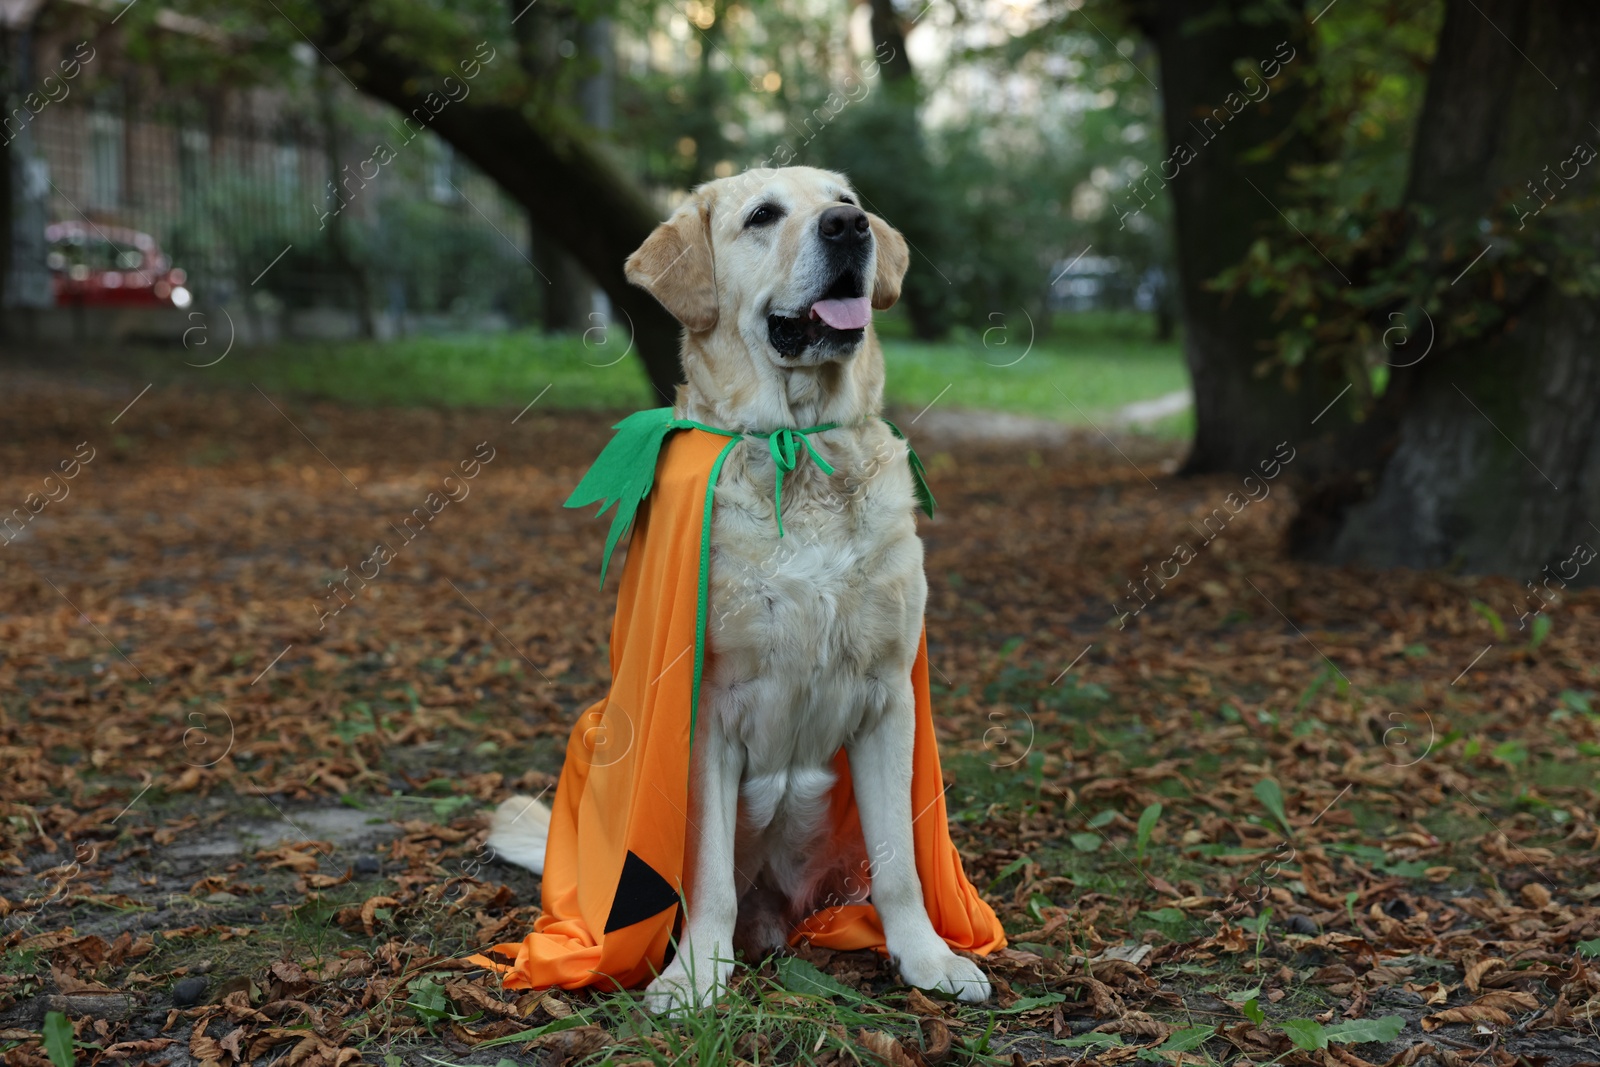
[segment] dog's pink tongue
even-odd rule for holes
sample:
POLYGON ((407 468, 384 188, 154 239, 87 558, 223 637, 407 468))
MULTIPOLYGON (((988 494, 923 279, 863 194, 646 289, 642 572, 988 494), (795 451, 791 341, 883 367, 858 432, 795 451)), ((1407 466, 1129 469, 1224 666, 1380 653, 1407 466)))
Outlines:
POLYGON ((816 302, 811 310, 828 325, 834 329, 847 330, 864 328, 870 321, 871 312, 869 298, 863 297, 843 299, 827 299, 816 302))

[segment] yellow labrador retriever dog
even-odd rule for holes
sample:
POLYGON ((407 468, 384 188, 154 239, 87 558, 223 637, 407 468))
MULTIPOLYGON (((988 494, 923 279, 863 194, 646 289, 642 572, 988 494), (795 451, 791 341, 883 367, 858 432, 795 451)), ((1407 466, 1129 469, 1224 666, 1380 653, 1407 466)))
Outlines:
MULTIPOLYGON (((645 992, 651 1010, 708 1004, 727 982, 737 944, 751 959, 782 947, 795 919, 824 904, 841 866, 867 858, 820 855, 835 753, 846 746, 870 865, 871 900, 883 924, 890 957, 906 983, 981 1003, 991 992, 982 969, 951 951, 929 922, 914 858, 911 800, 914 712, 910 674, 922 627, 926 589, 906 447, 880 419, 885 369, 870 313, 895 303, 909 262, 906 241, 880 218, 865 212, 842 174, 798 167, 747 173, 702 185, 626 262, 628 279, 652 293, 685 327, 676 417, 743 432, 838 423, 811 439, 834 467, 833 483, 815 464, 801 464, 784 479, 781 542, 774 539, 774 464, 766 448, 734 449, 717 482, 712 534, 707 676, 692 757, 689 862, 694 875, 679 952, 645 992)), ((497 811, 488 843, 503 857, 541 871, 544 852, 543 812, 516 797, 497 811)))

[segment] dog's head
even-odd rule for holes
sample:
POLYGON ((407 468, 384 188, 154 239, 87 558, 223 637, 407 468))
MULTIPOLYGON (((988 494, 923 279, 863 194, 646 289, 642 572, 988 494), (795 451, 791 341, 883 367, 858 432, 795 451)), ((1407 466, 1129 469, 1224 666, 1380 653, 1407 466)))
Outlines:
POLYGON ((722 359, 734 358, 737 348, 781 371, 851 361, 867 342, 872 309, 886 309, 897 301, 909 259, 905 240, 880 218, 864 211, 847 179, 836 173, 805 167, 753 171, 704 184, 626 260, 627 279, 650 292, 685 326, 692 349, 698 337, 709 343, 698 346, 722 359))

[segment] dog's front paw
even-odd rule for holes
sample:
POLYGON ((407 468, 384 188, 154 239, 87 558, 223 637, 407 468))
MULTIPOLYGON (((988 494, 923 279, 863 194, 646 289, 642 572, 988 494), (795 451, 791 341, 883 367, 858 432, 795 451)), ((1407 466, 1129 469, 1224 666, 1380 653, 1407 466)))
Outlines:
POLYGON ((646 988, 643 999, 646 1010, 654 1014, 690 1011, 708 1006, 726 989, 726 981, 733 967, 720 961, 694 963, 692 967, 680 965, 681 955, 670 965, 646 988))
POLYGON ((903 982, 916 988, 953 995, 962 1002, 975 1004, 987 1001, 991 994, 991 986, 984 972, 973 962, 956 954, 940 941, 938 947, 900 957, 898 961, 898 969, 903 982))

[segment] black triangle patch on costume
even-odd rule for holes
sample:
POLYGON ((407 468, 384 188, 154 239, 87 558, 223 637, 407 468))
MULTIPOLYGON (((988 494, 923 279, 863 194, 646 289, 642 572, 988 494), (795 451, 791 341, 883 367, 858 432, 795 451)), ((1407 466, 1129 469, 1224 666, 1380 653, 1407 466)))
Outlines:
POLYGON ((651 866, 630 850, 627 853, 604 930, 607 934, 650 918, 679 903, 677 890, 651 866))

